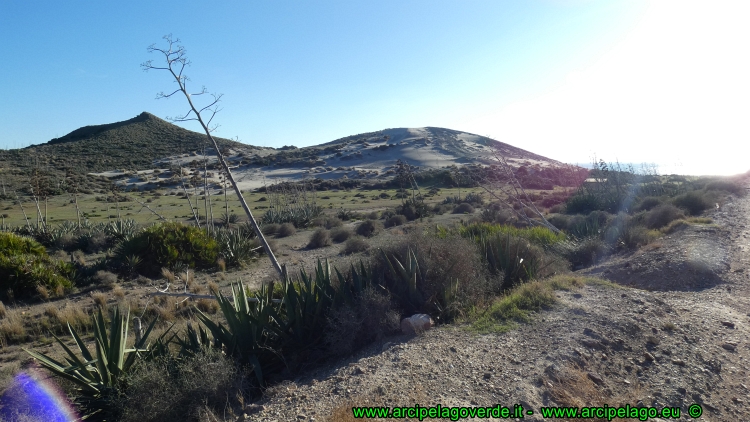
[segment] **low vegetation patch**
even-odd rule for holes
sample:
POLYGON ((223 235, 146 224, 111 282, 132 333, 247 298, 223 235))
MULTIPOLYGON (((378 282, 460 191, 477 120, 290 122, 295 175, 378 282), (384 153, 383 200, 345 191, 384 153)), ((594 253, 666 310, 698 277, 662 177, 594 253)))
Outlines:
POLYGON ((116 251, 116 257, 122 266, 132 257, 140 258, 136 270, 145 275, 159 275, 162 268, 174 268, 180 263, 191 268, 201 269, 213 267, 216 263, 220 249, 218 243, 201 229, 179 223, 170 222, 153 226, 143 231, 131 239, 122 243, 116 251))

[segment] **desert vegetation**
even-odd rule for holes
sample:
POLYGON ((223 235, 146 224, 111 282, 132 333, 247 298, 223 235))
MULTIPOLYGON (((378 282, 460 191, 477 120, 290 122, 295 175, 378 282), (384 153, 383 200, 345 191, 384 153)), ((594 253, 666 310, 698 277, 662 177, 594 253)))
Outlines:
MULTIPOLYGON (((324 365, 398 331, 400 318, 425 312, 439 323, 458 323, 479 332, 498 332, 529 320, 531 314, 554 304, 554 289, 571 289, 584 281, 569 275, 570 270, 595 264, 610 255, 627 253, 688 225, 712 223, 700 213, 722 204, 726 196, 743 193, 731 180, 646 175, 607 166, 592 170, 590 180, 574 190, 557 187, 549 190, 529 189, 528 196, 559 232, 537 224, 522 208, 490 196, 480 187, 424 186, 392 189, 374 188, 318 192, 297 185, 248 193, 248 200, 260 213, 262 233, 277 238, 272 248, 286 258, 302 251, 319 251, 330 258, 262 287, 244 285, 232 275, 257 264, 262 252, 254 232, 242 218, 211 220, 212 212, 205 212, 198 226, 184 199, 178 203, 175 195, 136 194, 157 210, 183 216, 173 221, 148 222, 130 218, 131 202, 126 198, 117 201, 120 217, 96 223, 72 210, 69 199, 65 206, 53 200, 49 215, 4 225, 0 237, 0 269, 4 281, 0 289, 0 343, 5 348, 23 345, 62 381, 81 411, 96 419, 133 420, 147 418, 129 403, 143 403, 143 412, 155 412, 168 420, 178 414, 199 421, 210 415, 239 411, 243 402, 259 397, 264 389, 299 373, 310 365, 324 365), (143 304, 126 293, 131 287, 164 285, 179 286, 187 301, 171 301, 156 295, 143 304), (74 348, 39 350, 52 334, 72 339, 74 348), (142 322, 139 342, 134 341, 128 316, 138 315, 142 322), (113 332, 123 336, 107 347, 90 349, 92 340, 110 338, 113 332), (97 352, 116 357, 108 367, 90 363, 97 352), (87 295, 88 305, 76 305, 66 300, 72 294, 87 295), (33 319, 18 310, 30 305, 40 309, 33 319), (73 371, 86 375, 73 380, 62 374, 73 371), (66 364, 57 363, 63 351, 69 357, 66 364), (119 344, 126 345, 121 355, 114 351, 119 344), (217 373, 202 372, 209 363, 217 373), (336 264, 345 258, 354 265, 336 264), (196 376, 207 381, 196 385, 196 376)), ((111 203, 81 194, 77 207, 104 204, 111 215, 111 203)), ((229 198, 212 204, 222 211, 237 209, 229 198)))

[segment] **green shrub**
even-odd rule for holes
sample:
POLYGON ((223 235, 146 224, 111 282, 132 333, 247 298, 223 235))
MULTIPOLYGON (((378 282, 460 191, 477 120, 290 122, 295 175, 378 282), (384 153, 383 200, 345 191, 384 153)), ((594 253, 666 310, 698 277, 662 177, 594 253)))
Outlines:
POLYGON ((382 225, 378 221, 372 220, 366 220, 358 225, 356 229, 357 234, 366 237, 371 237, 373 236, 382 229, 382 225))
POLYGON ((279 228, 276 233, 276 236, 281 238, 291 236, 295 234, 296 230, 295 226, 291 223, 283 223, 279 228))
POLYGON ((565 235, 561 233, 556 234, 545 227, 538 226, 521 228, 505 225, 482 223, 473 223, 459 226, 458 232, 461 236, 475 239, 475 240, 497 235, 509 235, 525 239, 536 245, 543 247, 548 247, 565 240, 565 235))
POLYGON ((75 270, 72 264, 65 262, 60 262, 50 259, 44 247, 36 241, 12 233, 0 232, 0 296, 4 299, 26 299, 34 296, 41 292, 54 297, 60 296, 71 289, 73 285, 71 280, 74 276, 75 270))
POLYGON ((308 248, 313 249, 321 248, 332 244, 330 235, 329 231, 323 228, 319 228, 314 231, 307 246, 308 248))
POLYGON ((358 238, 352 238, 347 240, 344 248, 342 253, 346 255, 362 252, 369 249, 370 245, 362 239, 358 238))
POLYGON ((339 243, 343 242, 350 238, 353 234, 352 230, 347 227, 336 227, 332 229, 331 228, 330 233, 331 237, 334 242, 339 243))
POLYGON ((661 204, 646 213, 644 217, 645 226, 651 229, 659 229, 667 225, 671 222, 678 219, 684 218, 684 215, 680 209, 670 204, 661 204))
POLYGON ((692 215, 700 215, 705 210, 713 206, 713 205, 702 192, 692 191, 678 196, 673 199, 673 204, 688 211, 692 215))
POLYGON ((116 257, 120 264, 124 263, 127 257, 136 256, 142 259, 138 270, 141 274, 158 276, 161 272, 161 268, 174 268, 178 262, 192 268, 200 269, 214 266, 220 249, 218 243, 199 228, 178 223, 169 222, 153 226, 136 235, 131 239, 120 244, 116 252, 116 257))
POLYGON ((402 225, 406 223, 407 222, 407 218, 405 216, 401 215, 393 215, 393 216, 387 219, 384 224, 385 227, 393 227, 402 225))
POLYGON ((256 238, 249 236, 247 231, 243 228, 234 229, 226 228, 216 230, 214 238, 220 246, 219 254, 224 259, 225 263, 231 266, 235 266, 250 259, 256 255, 255 248, 260 245, 256 238))
POLYGON ((563 214, 553 214, 547 217, 548 222, 549 222, 558 229, 564 231, 568 231, 570 226, 571 218, 570 216, 563 214))

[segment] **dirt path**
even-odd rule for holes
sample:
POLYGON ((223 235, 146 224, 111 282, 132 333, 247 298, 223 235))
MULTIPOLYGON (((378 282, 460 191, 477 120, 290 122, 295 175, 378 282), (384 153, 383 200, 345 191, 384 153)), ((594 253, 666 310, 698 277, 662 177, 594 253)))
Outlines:
POLYGON ((691 227, 664 237, 658 244, 587 271, 632 287, 589 285, 577 290, 558 292, 559 304, 538 316, 535 322, 500 335, 476 335, 459 326, 440 327, 415 338, 398 337, 383 345, 376 345, 347 360, 268 390, 264 399, 247 407, 248 420, 274 421, 305 420, 351 420, 351 406, 365 405, 410 406, 512 406, 518 403, 535 412, 523 420, 541 421, 540 407, 557 405, 580 406, 625 405, 681 408, 681 420, 720 421, 750 420, 750 395, 748 369, 750 342, 750 196, 733 199, 711 214, 715 226, 691 227), (704 411, 698 419, 688 417, 688 407, 698 403, 704 411))

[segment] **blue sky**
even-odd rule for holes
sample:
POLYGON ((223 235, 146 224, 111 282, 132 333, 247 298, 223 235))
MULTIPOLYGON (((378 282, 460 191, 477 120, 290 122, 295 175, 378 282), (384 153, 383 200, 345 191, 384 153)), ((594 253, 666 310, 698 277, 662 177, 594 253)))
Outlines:
POLYGON ((587 162, 593 156, 625 162, 656 162, 679 173, 730 173, 750 170, 750 165, 736 153, 748 142, 748 101, 748 6, 743 2, 545 0, 541 1, 344 1, 106 2, 102 1, 30 2, 6 0, 0 3, 0 76, 5 84, 0 110, 0 148, 13 148, 42 143, 82 126, 126 120, 146 110, 162 118, 186 111, 185 99, 155 100, 155 94, 174 86, 165 72, 142 72, 139 63, 159 57, 145 50, 170 32, 181 39, 193 64, 187 71, 195 87, 224 94, 217 135, 251 144, 269 146, 318 144, 353 134, 395 127, 439 126, 481 134, 566 162, 587 162))

